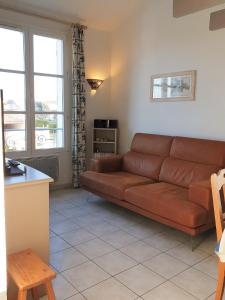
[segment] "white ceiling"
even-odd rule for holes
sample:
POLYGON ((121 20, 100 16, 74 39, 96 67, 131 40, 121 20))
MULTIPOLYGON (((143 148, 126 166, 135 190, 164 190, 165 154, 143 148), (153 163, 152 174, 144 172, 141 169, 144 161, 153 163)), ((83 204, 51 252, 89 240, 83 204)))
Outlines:
POLYGON ((108 31, 112 31, 141 8, 141 6, 149 0, 37 0, 0 0, 0 3, 13 7, 15 9, 17 8, 26 10, 27 11, 38 11, 40 14, 42 11, 46 14, 47 10, 49 14, 76 22, 79 21, 89 26, 102 30, 108 31))

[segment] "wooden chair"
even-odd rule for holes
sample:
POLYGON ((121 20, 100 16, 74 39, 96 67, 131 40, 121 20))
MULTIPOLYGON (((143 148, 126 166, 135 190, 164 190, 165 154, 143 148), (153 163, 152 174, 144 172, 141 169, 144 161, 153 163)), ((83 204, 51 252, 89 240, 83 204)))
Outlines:
POLYGON ((44 263, 31 249, 27 249, 27 250, 13 254, 8 256, 8 274, 10 278, 14 281, 19 290, 18 293, 18 300, 23 300, 27 299, 27 294, 28 290, 31 290, 32 296, 34 300, 38 300, 39 299, 37 287, 41 285, 45 286, 49 300, 56 300, 55 296, 51 281, 56 277, 56 273, 49 268, 49 266, 44 263))
MULTIPOLYGON (((211 183, 213 199, 214 212, 215 216, 216 231, 217 237, 217 242, 219 243, 221 239, 223 233, 224 225, 224 216, 222 208, 221 191, 225 197, 225 169, 223 169, 217 174, 213 174, 211 177, 211 183)), ((219 257, 218 268, 218 280, 216 292, 215 300, 222 300, 223 295, 224 291, 225 279, 225 262, 222 262, 219 257)))

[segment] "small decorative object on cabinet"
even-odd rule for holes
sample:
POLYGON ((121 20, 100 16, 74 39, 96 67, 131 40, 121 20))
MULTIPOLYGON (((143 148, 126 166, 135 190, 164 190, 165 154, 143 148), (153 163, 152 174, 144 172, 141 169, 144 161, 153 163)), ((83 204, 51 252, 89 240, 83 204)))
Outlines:
POLYGON ((100 127, 96 127, 96 120, 94 121, 93 136, 93 154, 94 158, 98 158, 98 157, 114 155, 118 153, 118 129, 117 127, 118 122, 115 120, 107 120, 106 124, 108 124, 108 126, 100 127), (116 126, 109 126, 109 124, 115 124, 116 126))

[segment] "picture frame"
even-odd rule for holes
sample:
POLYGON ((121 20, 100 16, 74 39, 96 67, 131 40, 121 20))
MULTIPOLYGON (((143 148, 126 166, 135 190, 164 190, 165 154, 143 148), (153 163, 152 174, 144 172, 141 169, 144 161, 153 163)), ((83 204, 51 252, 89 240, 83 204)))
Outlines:
POLYGON ((163 74, 155 75, 151 77, 151 101, 156 102, 163 102, 186 101, 194 101, 196 93, 196 86, 197 70, 190 70, 192 71, 187 71, 167 73, 163 74))

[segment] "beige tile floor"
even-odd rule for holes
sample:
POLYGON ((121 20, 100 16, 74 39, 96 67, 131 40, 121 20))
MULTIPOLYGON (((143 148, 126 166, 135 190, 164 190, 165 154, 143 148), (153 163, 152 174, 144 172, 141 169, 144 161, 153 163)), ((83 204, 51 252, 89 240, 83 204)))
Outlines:
POLYGON ((213 300, 215 291, 217 275, 217 260, 213 253, 215 242, 215 232, 208 233, 205 239, 195 251, 191 251, 190 239, 187 235, 138 215, 99 198, 81 189, 75 190, 67 189, 51 193, 50 208, 50 237, 51 246, 50 263, 57 273, 57 279, 53 282, 57 300, 132 300, 136 299, 153 300, 202 300, 206 299, 213 300))

